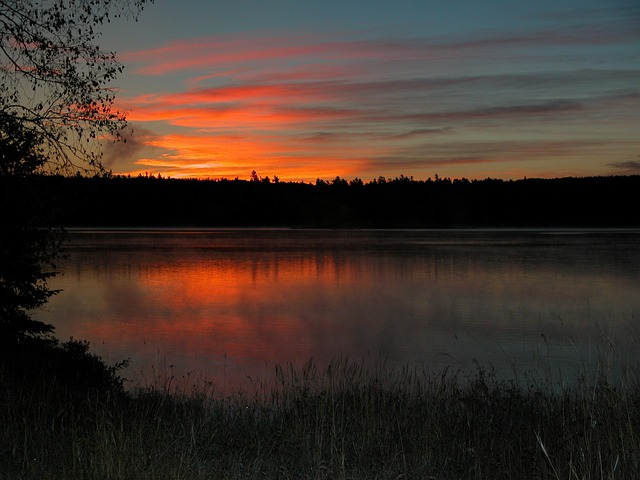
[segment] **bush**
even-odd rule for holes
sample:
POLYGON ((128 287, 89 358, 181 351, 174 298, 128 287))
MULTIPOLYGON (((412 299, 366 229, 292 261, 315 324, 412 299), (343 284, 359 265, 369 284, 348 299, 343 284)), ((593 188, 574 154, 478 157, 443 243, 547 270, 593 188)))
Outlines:
POLYGON ((35 388, 44 386, 48 389, 58 390, 70 393, 83 395, 90 392, 101 394, 110 393, 117 394, 124 393, 123 380, 118 374, 119 370, 128 364, 126 360, 110 367, 101 358, 89 352, 89 342, 71 339, 65 343, 50 335, 45 336, 31 336, 18 339, 4 338, 0 341, 0 378, 8 387, 35 388))

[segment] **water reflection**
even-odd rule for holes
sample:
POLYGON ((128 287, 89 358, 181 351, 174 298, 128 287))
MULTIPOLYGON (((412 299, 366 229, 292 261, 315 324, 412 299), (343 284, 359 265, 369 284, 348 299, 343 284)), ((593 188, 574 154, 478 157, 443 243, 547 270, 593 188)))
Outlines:
POLYGON ((59 336, 88 339, 96 344, 94 350, 112 362, 129 357, 133 360, 127 375, 140 381, 141 374, 152 376, 151 366, 172 365, 171 372, 180 377, 188 372, 211 379, 221 391, 246 386, 248 379, 269 375, 275 363, 302 364, 312 357, 322 364, 339 355, 357 359, 385 357, 389 363, 461 368, 471 368, 475 359, 505 374, 513 369, 539 368, 537 356, 549 367, 573 373, 581 364, 594 361, 610 336, 621 353, 633 348, 640 307, 640 232, 615 232, 430 232, 420 231, 386 232, 222 230, 218 231, 120 231, 72 232, 63 275, 52 286, 66 290, 39 317, 55 325, 59 336))

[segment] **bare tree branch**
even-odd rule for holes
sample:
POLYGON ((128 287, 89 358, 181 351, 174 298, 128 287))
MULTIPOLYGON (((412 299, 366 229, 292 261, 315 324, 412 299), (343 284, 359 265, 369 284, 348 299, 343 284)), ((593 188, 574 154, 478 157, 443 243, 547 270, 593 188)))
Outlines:
POLYGON ((44 143, 48 161, 42 168, 50 171, 66 173, 81 170, 101 169, 101 142, 121 140, 126 123, 125 113, 116 109, 114 103, 116 91, 110 85, 123 69, 114 52, 103 51, 97 43, 100 36, 99 26, 118 18, 135 19, 145 6, 154 0, 0 0, 0 115, 12 117, 24 130, 37 133, 44 143))

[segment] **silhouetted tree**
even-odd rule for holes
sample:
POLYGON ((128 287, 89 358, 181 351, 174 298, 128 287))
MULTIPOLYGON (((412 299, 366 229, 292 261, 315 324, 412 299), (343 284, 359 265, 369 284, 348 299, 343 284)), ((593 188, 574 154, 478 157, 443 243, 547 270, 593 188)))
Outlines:
POLYGON ((16 340, 25 335, 35 335, 52 332, 52 326, 31 319, 27 311, 43 306, 55 291, 48 289, 46 281, 54 275, 54 261, 57 255, 59 239, 53 230, 41 228, 44 208, 30 176, 46 163, 40 133, 25 129, 12 117, 0 114, 0 198, 3 214, 0 236, 0 333, 4 340, 16 340))
POLYGON ((331 182, 332 185, 336 187, 346 187, 348 184, 347 180, 340 177, 341 176, 336 176, 331 182))
POLYGON ((51 170, 64 171, 99 167, 101 154, 99 143, 102 139, 119 140, 125 124, 124 114, 113 107, 115 90, 108 85, 124 68, 116 59, 115 53, 102 50, 96 43, 100 35, 98 27, 114 18, 123 16, 135 19, 145 4, 154 0, 0 0, 0 113, 12 117, 23 129, 37 134, 47 155, 46 166, 51 170))
POLYGON ((56 258, 60 238, 49 219, 51 200, 39 187, 39 173, 68 173, 81 171, 101 171, 101 141, 106 138, 110 141, 120 140, 126 121, 123 113, 114 108, 114 91, 108 84, 123 70, 114 53, 102 50, 96 43, 100 35, 99 27, 113 18, 124 17, 136 19, 143 6, 154 0, 0 0, 0 202, 0 208, 3 213, 0 238, 0 326, 4 339, 51 333, 53 327, 32 320, 27 312, 44 304, 55 291, 48 289, 46 281, 54 275, 56 258))

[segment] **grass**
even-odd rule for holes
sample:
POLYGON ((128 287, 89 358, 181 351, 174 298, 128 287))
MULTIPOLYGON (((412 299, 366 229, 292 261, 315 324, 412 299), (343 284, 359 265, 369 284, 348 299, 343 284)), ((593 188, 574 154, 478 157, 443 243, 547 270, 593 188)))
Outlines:
POLYGON ((336 361, 324 370, 310 362, 302 368, 277 367, 274 383, 256 385, 255 392, 222 397, 204 386, 188 393, 145 388, 130 393, 78 391, 57 387, 53 382, 30 385, 12 383, 5 374, 0 379, 0 479, 276 479, 387 479, 410 478, 437 479, 640 479, 640 383, 635 376, 614 387, 603 378, 591 381, 581 377, 572 388, 559 391, 543 381, 515 382, 497 380, 491 372, 479 368, 471 377, 445 371, 437 374, 420 370, 386 368, 382 363, 371 366, 356 362, 336 361))

